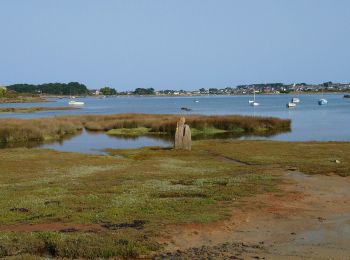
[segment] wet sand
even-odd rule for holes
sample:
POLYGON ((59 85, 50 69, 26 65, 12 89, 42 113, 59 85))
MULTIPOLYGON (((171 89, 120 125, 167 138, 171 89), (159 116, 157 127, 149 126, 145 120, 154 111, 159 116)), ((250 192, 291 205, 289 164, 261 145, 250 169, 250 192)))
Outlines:
POLYGON ((164 254, 159 258, 219 258, 248 259, 254 258, 259 259, 350 259, 350 178, 335 176, 308 175, 290 171, 283 174, 284 181, 281 187, 282 192, 278 193, 261 195, 245 201, 245 206, 232 212, 232 218, 228 221, 211 224, 197 224, 168 227, 167 240, 163 241, 168 255, 164 254))

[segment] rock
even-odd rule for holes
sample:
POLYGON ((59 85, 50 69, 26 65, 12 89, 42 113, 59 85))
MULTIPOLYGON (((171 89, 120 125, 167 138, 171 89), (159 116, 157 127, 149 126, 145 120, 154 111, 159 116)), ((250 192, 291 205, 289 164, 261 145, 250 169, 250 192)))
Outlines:
POLYGON ((338 164, 342 163, 339 161, 341 160, 335 160, 334 162, 338 164))
POLYGON ((178 121, 175 135, 175 145, 174 143, 175 149, 191 150, 191 131, 189 126, 185 124, 185 118, 183 117, 181 117, 179 123, 178 121))

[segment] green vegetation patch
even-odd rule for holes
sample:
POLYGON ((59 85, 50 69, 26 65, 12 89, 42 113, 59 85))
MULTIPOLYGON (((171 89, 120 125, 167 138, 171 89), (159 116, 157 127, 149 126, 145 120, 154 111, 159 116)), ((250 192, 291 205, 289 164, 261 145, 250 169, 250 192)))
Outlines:
POLYGON ((110 150, 110 156, 87 155, 76 153, 66 153, 49 150, 31 149, 0 149, 0 191, 1 201, 0 230, 9 225, 31 226, 43 224, 47 227, 51 225, 68 224, 74 229, 70 232, 65 232, 39 229, 38 232, 11 232, 7 229, 0 231, 1 256, 32 255, 36 256, 51 255, 55 257, 83 258, 130 257, 150 256, 153 252, 161 248, 155 241, 169 225, 179 225, 187 223, 207 223, 229 218, 237 202, 242 198, 264 192, 273 192, 278 190, 279 174, 265 167, 240 165, 215 157, 195 143, 193 151, 187 152, 155 147, 129 150, 110 150), (98 231, 79 230, 79 225, 91 225, 98 231), (141 222, 141 226, 134 227, 132 223, 141 222))
POLYGON ((207 223, 228 219, 237 207, 245 207, 246 198, 269 192, 280 192, 281 174, 289 169, 295 169, 310 174, 336 174, 348 177, 350 166, 350 143, 331 142, 323 143, 312 142, 302 143, 262 141, 209 140, 211 141, 194 141, 192 152, 153 147, 125 150, 109 150, 109 156, 89 155, 74 153, 68 153, 39 149, 0 149, 0 209, 0 257, 8 257, 46 256, 76 258, 150 257, 154 251, 161 250, 161 246, 156 243, 156 239, 167 233, 167 229, 176 225, 195 223, 207 223), (19 231, 19 227, 28 228, 36 225, 43 225, 50 230, 38 226, 38 232, 19 231), (66 231, 53 228, 63 224, 72 226, 71 230, 66 231), (16 229, 11 232, 11 225, 16 225, 16 229), (79 228, 88 225, 87 229, 79 228))
POLYGON ((226 130, 218 129, 213 127, 211 128, 205 128, 201 129, 191 128, 191 131, 192 135, 197 135, 202 134, 209 135, 213 134, 224 133, 228 131, 226 130))
POLYGON ((140 127, 136 128, 126 128, 112 129, 106 132, 109 135, 118 135, 133 136, 137 136, 149 134, 151 129, 149 128, 143 127, 140 127))

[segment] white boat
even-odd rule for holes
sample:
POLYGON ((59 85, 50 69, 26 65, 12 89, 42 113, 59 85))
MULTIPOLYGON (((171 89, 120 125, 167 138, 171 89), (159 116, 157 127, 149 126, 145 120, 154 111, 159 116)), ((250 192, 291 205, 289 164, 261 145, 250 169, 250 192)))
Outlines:
POLYGON ((329 102, 325 99, 323 98, 319 100, 318 103, 320 105, 327 105, 328 103, 329 102))
POLYGON ((68 102, 69 105, 73 105, 82 106, 85 104, 84 102, 71 100, 71 101, 68 102))
POLYGON ((299 103, 300 101, 300 99, 296 97, 293 97, 291 102, 294 103, 299 103))
POLYGON ((292 108, 296 107, 296 103, 292 102, 288 102, 286 106, 288 107, 286 108, 292 108))
POLYGON ((257 101, 256 103, 255 94, 255 89, 254 91, 254 99, 253 100, 249 100, 249 104, 252 106, 259 106, 260 105, 257 101))
POLYGON ((321 105, 327 105, 328 104, 328 100, 324 98, 323 97, 323 88, 322 90, 322 97, 323 98, 319 99, 318 104, 321 105))
POLYGON ((200 101, 198 100, 193 101, 196 103, 197 103, 200 101))

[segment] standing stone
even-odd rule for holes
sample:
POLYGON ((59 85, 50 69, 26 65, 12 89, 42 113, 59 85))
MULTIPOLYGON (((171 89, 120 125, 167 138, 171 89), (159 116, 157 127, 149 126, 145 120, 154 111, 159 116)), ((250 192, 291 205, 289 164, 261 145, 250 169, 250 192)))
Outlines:
POLYGON ((185 123, 185 118, 183 117, 181 117, 179 122, 177 122, 177 126, 175 136, 175 149, 178 149, 191 150, 191 134, 190 127, 186 124, 185 123))

